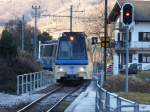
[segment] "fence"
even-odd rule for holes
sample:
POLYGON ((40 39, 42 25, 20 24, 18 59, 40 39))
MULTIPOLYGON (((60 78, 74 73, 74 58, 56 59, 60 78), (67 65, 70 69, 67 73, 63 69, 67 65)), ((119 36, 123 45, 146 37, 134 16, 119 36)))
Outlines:
POLYGON ((98 74, 96 75, 100 77, 100 78, 97 82, 97 89, 98 87, 96 94, 96 112, 139 112, 139 104, 136 103, 123 98, 113 93, 108 92, 108 91, 103 88, 102 89, 103 82, 101 82, 103 78, 104 75, 102 71, 98 70, 95 71, 98 71, 94 74, 98 74))
MULTIPOLYGON (((130 42, 129 43, 129 48, 140 48, 145 49, 143 48, 149 49, 150 48, 150 44, 146 42, 132 41, 130 42)), ((125 41, 116 41, 110 44, 112 44, 112 48, 113 47, 120 49, 118 48, 125 48, 125 44, 126 46, 125 41)))
POLYGON ((53 74, 49 71, 43 71, 39 72, 32 73, 20 75, 17 76, 17 95, 20 95, 21 94, 33 92, 35 90, 39 88, 47 85, 53 82, 54 81, 53 74))
POLYGON ((99 83, 97 83, 98 90, 96 94, 96 112, 139 112, 139 105, 137 103, 130 101, 118 96, 118 95, 111 93, 106 90, 102 88, 101 87, 99 83))

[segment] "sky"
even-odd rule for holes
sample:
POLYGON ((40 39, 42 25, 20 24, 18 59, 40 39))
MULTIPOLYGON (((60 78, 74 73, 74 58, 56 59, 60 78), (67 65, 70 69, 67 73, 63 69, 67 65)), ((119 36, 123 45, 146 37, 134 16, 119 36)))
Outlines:
MULTIPOLYGON (((39 11, 40 15, 38 19, 38 26, 42 31, 46 30, 52 32, 49 30, 55 29, 55 30, 65 29, 69 29, 69 18, 56 18, 58 19, 51 17, 43 17, 42 15, 46 14, 57 15, 69 15, 70 4, 71 5, 73 5, 73 10, 78 11, 84 11, 83 13, 79 12, 74 12, 73 14, 76 16, 85 16, 90 13, 91 13, 96 6, 97 8, 99 3, 104 0, 0 0, 0 24, 3 23, 7 22, 8 20, 15 19, 21 19, 22 15, 25 15, 25 21, 33 25, 33 14, 32 5, 40 5, 40 9, 39 11), (62 26, 66 26, 62 28, 61 28, 62 26), (61 24, 63 25, 60 25, 61 24)), ((75 27, 80 27, 79 25, 75 27)), ((111 1, 115 1, 113 0, 108 0, 111 1)))
POLYGON ((0 20, 2 21, 6 21, 11 18, 19 18, 24 14, 29 17, 27 18, 29 19, 32 13, 32 5, 40 5, 41 7, 40 11, 43 13, 47 13, 52 14, 58 13, 64 10, 67 10, 70 6, 72 3, 74 6, 74 7, 82 10, 86 9, 90 9, 94 6, 98 4, 101 0, 0 0, 0 20))

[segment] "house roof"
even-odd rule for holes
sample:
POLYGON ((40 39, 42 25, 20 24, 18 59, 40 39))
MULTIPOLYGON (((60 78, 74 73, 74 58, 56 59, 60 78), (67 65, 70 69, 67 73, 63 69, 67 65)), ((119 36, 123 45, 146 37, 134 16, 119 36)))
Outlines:
POLYGON ((120 15, 120 11, 122 7, 125 3, 129 3, 133 4, 134 10, 134 21, 137 22, 150 22, 150 1, 143 1, 127 0, 117 0, 110 14, 109 15, 108 19, 110 23, 113 22, 117 21, 116 20, 120 15))

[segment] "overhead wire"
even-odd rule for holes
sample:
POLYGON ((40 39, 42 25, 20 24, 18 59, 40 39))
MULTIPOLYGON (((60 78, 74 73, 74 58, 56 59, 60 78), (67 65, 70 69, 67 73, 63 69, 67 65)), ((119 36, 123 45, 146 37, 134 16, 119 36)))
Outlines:
MULTIPOLYGON (((71 9, 67 6, 69 5, 65 6, 67 5, 65 4, 69 4, 67 3, 63 0, 61 0, 61 4, 65 7, 65 9, 57 12, 51 15, 49 14, 41 15, 43 16, 47 16, 50 18, 48 19, 53 18, 53 22, 57 23, 56 24, 56 28, 60 26, 60 23, 58 26, 58 22, 62 21, 63 20, 67 20, 64 18, 68 18, 71 16, 67 15, 62 15, 62 13, 64 13, 70 10, 71 9), (61 15, 58 15, 59 14, 61 15)), ((90 17, 85 16, 85 14, 86 16, 85 11, 83 11, 83 16, 82 17, 80 16, 73 16, 73 20, 74 19, 76 20, 74 21, 76 24, 82 21, 83 23, 86 22, 90 22, 97 21, 101 18, 103 17, 92 17, 88 16, 90 17)), ((79 11, 80 4, 81 6, 81 2, 82 1, 78 0, 76 4, 78 5, 74 6, 75 9, 76 7, 79 11)), ((98 0, 97 3, 98 5, 104 1, 105 0, 98 0)), ((64 21, 63 23, 65 23, 64 21)), ((71 1, 72 3, 72 0, 71 1)), ((76 0, 75 1, 76 3, 76 0)))

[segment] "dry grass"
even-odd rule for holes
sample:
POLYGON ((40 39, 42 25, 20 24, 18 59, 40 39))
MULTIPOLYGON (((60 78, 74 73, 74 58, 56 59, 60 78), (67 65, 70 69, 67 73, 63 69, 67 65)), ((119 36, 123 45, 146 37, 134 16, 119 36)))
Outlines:
POLYGON ((105 88, 111 92, 115 92, 119 94, 121 96, 127 99, 143 104, 150 104, 150 83, 149 81, 145 81, 145 78, 149 78, 150 74, 149 72, 140 72, 139 74, 135 75, 129 76, 129 93, 127 94, 123 92, 121 92, 125 90, 125 79, 124 75, 112 76, 108 76, 107 78, 107 82, 105 84, 105 88))
POLYGON ((144 80, 147 78, 149 78, 150 80, 150 71, 144 71, 140 72, 137 74, 137 78, 138 77, 144 80))
MULTIPOLYGON (((130 75, 129 78, 129 91, 135 92, 150 93, 150 81, 145 80, 148 79, 150 79, 150 72, 140 72, 139 74, 135 75, 130 75)), ((115 92, 124 91, 125 85, 125 75, 119 75, 115 76, 107 76, 107 80, 105 84, 104 84, 106 89, 107 89, 112 92, 115 92)))
POLYGON ((119 95, 127 99, 137 102, 141 104, 150 104, 150 93, 146 93, 132 92, 127 93, 121 92, 117 94, 119 94, 119 95))

